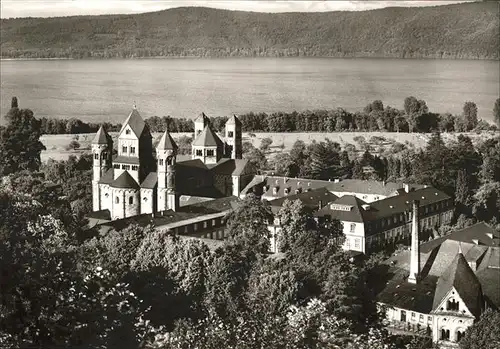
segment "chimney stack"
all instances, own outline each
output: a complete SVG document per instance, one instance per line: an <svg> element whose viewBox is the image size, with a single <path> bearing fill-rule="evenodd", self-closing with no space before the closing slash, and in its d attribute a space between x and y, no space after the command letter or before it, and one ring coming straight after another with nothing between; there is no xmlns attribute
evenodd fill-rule
<svg viewBox="0 0 500 349"><path fill-rule="evenodd" d="M412 223L411 239L410 262L410 274L408 278L409 283L415 284L419 281L420 275L420 262L419 239L419 201L415 199L412 203L413 208Z"/></svg>
<svg viewBox="0 0 500 349"><path fill-rule="evenodd" d="M403 187L405 192L408 193L410 192L410 185L406 183L403 183Z"/></svg>

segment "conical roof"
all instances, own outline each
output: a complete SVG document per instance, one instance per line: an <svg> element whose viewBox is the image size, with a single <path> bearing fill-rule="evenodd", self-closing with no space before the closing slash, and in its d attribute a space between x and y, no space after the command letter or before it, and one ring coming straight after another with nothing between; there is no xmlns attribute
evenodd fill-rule
<svg viewBox="0 0 500 349"><path fill-rule="evenodd" d="M232 116L227 120L226 125L241 125L241 121L235 116L237 115L234 115Z"/></svg>
<svg viewBox="0 0 500 349"><path fill-rule="evenodd" d="M100 126L100 127L95 136L93 139L91 144L108 144L109 139L110 137L108 133L104 130L103 126Z"/></svg>
<svg viewBox="0 0 500 349"><path fill-rule="evenodd" d="M137 137L139 138L141 135L144 129L145 125L145 123L138 111L134 108L131 112L121 128L120 133L120 135L128 124L132 130Z"/></svg>
<svg viewBox="0 0 500 349"><path fill-rule="evenodd" d="M139 185L131 175L126 171L124 171L121 175L112 182L110 186L114 188L135 189L139 189L140 187Z"/></svg>
<svg viewBox="0 0 500 349"><path fill-rule="evenodd" d="M476 316L479 316L481 312L482 294L481 284L467 262L463 254L459 252L449 266L439 278L436 287L433 304L433 309L437 310L443 299L449 292L454 287L470 312Z"/></svg>
<svg viewBox="0 0 500 349"><path fill-rule="evenodd" d="M156 147L157 150L174 150L178 149L178 147L168 131L167 129L163 134L157 146Z"/></svg>
<svg viewBox="0 0 500 349"><path fill-rule="evenodd" d="M224 144L211 128L207 125L194 141L193 144L195 146L221 146Z"/></svg>

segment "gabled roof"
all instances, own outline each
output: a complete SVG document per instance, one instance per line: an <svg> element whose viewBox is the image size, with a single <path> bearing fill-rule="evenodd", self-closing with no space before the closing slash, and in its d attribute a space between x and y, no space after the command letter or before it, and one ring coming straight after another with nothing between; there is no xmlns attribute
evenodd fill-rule
<svg viewBox="0 0 500 349"><path fill-rule="evenodd" d="M449 293L452 288L455 288L458 294L465 304L468 309L476 318L480 315L482 308L482 290L481 285L466 260L463 254L460 251L446 270L439 278L436 287L433 304L433 309L439 311L438 307L442 302L445 296Z"/></svg>
<svg viewBox="0 0 500 349"><path fill-rule="evenodd" d="M157 172L150 172L141 184L141 188L149 189L153 189L156 185L157 183Z"/></svg>
<svg viewBox="0 0 500 349"><path fill-rule="evenodd" d="M141 135L145 127L145 123L138 111L134 108L131 112L126 120L123 125L119 133L120 135L126 127L128 124L138 139Z"/></svg>
<svg viewBox="0 0 500 349"><path fill-rule="evenodd" d="M209 146L216 147L221 146L224 144L223 143L213 130L211 129L209 125L207 125L201 133L197 136L192 145L195 146Z"/></svg>
<svg viewBox="0 0 500 349"><path fill-rule="evenodd" d="M167 129L163 134L159 142L156 147L157 150L177 150L178 148L177 144L175 142L168 131Z"/></svg>
<svg viewBox="0 0 500 349"><path fill-rule="evenodd" d="M235 116L237 115L234 115L232 116L227 120L226 125L241 125L241 121Z"/></svg>
<svg viewBox="0 0 500 349"><path fill-rule="evenodd" d="M125 170L122 174L111 183L111 186L115 188L136 189L140 189L139 185L131 175L126 171Z"/></svg>
<svg viewBox="0 0 500 349"><path fill-rule="evenodd" d="M92 141L91 144L109 144L107 143L111 140L111 136L104 130L103 126L100 126L100 127Z"/></svg>
<svg viewBox="0 0 500 349"><path fill-rule="evenodd" d="M321 217L328 216L332 219L336 219L341 221L345 221L363 223L365 220L365 215L370 211L367 211L361 206L367 204L363 200L351 195L345 195L341 197L315 213L315 217ZM336 205L345 206L346 209L338 209L332 208L332 205ZM351 209L347 210L347 208L348 207Z"/></svg>

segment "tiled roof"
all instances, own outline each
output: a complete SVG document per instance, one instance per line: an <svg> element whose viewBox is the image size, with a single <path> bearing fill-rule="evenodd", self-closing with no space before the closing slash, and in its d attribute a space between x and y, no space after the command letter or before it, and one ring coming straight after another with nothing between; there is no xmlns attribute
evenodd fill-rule
<svg viewBox="0 0 500 349"><path fill-rule="evenodd" d="M179 199L179 203L180 207L192 205L207 201L214 200L214 198L208 197L195 196L187 195L180 195Z"/></svg>
<svg viewBox="0 0 500 349"><path fill-rule="evenodd" d="M179 166L192 167L199 168L207 170L207 166L199 159L195 159L191 160L188 160L175 163Z"/></svg>
<svg viewBox="0 0 500 349"><path fill-rule="evenodd" d="M483 294L488 302L497 309L500 309L500 268L487 268L482 270L478 271L476 275L482 287Z"/></svg>
<svg viewBox="0 0 500 349"><path fill-rule="evenodd" d="M165 131L156 147L157 150L174 150L178 149L178 147L168 131Z"/></svg>
<svg viewBox="0 0 500 349"><path fill-rule="evenodd" d="M157 183L157 172L150 172L141 184L141 188L150 189L154 189Z"/></svg>
<svg viewBox="0 0 500 349"><path fill-rule="evenodd" d="M321 217L328 216L332 219L336 219L342 221L357 222L362 223L366 220L365 216L368 212L361 206L366 204L363 200L351 195L344 195L315 213L314 215L317 217ZM349 206L351 210L332 209L332 205L336 205Z"/></svg>
<svg viewBox="0 0 500 349"><path fill-rule="evenodd" d="M426 314L431 313L433 302L437 279L435 276L428 276L416 284L407 283L408 271L394 268L388 271L388 275L392 275L392 277L387 283L384 289L376 295L378 301L388 305L408 310Z"/></svg>
<svg viewBox="0 0 500 349"><path fill-rule="evenodd" d="M135 180L128 172L129 171L124 171L118 178L111 183L111 186L115 188L136 189L140 189L139 185Z"/></svg>
<svg viewBox="0 0 500 349"><path fill-rule="evenodd" d="M208 200L189 205L183 206L181 211L185 212L198 213L203 213L207 214L211 213L222 212L233 209L235 204L239 201L238 197L234 196L228 196L230 197L225 197L212 200Z"/></svg>
<svg viewBox="0 0 500 349"><path fill-rule="evenodd" d="M404 188L404 182L386 182L371 180L345 179L341 181L329 184L328 189L333 192L339 192L371 194L378 195L389 196L394 195L397 190ZM410 190L419 189L425 187L422 185L414 185L410 185Z"/></svg>
<svg viewBox="0 0 500 349"><path fill-rule="evenodd" d="M438 276L442 275L455 258L458 251L461 249L464 255L467 255L471 249L475 247L475 245L467 243L461 243L457 241L451 240L447 240L442 242L438 247L431 251L428 251L426 244L422 244L420 247L422 252L427 252L426 254L427 264L426 269L428 269L429 274ZM482 249L484 253L487 249L487 247L478 247Z"/></svg>
<svg viewBox="0 0 500 349"><path fill-rule="evenodd" d="M208 124L204 129L196 138L191 145L196 146L208 146L212 147L221 146L223 145L223 143L217 135L210 127Z"/></svg>
<svg viewBox="0 0 500 349"><path fill-rule="evenodd" d="M458 252L455 258L443 274L439 278L436 286L436 290L434 296L433 309L437 310L443 299L454 286L458 294L469 310L474 316L479 317L482 309L482 289L478 279L468 264L463 254Z"/></svg>
<svg viewBox="0 0 500 349"><path fill-rule="evenodd" d="M104 130L103 126L100 126L100 127L92 141L91 144L109 144L107 143L111 140L111 136Z"/></svg>
<svg viewBox="0 0 500 349"><path fill-rule="evenodd" d="M134 108L131 112L126 120L123 125L119 133L120 135L128 124L138 139L141 135L145 127L145 123L138 111Z"/></svg>
<svg viewBox="0 0 500 349"><path fill-rule="evenodd" d="M377 220L381 218L392 216L393 214L397 214L412 210L412 204L413 200L420 200L420 207L445 200L450 199L448 195L441 191L432 187L428 187L413 191L400 195L390 197L370 203L370 208L367 212L366 218L369 221Z"/></svg>
<svg viewBox="0 0 500 349"><path fill-rule="evenodd" d="M306 191L328 186L327 185L332 183L328 181L319 180L305 179L284 177L274 176L269 176L265 177L265 186L264 190L263 197L269 200L272 200L272 198L280 198L285 196L285 188L288 188L290 194L295 194L295 190ZM276 194L274 194L274 188L278 188Z"/></svg>
<svg viewBox="0 0 500 349"><path fill-rule="evenodd" d="M237 115L234 115L232 116L227 120L226 125L241 125L241 121L235 116Z"/></svg>
<svg viewBox="0 0 500 349"><path fill-rule="evenodd" d="M233 159L223 158L216 164L211 169L212 172L219 174L239 176L243 173L246 167L251 165L247 159Z"/></svg>
<svg viewBox="0 0 500 349"><path fill-rule="evenodd" d="M119 163L132 164L139 165L140 163L140 162L138 157L120 156L118 155L113 158L113 163Z"/></svg>
<svg viewBox="0 0 500 349"><path fill-rule="evenodd" d="M113 182L114 178L114 172L113 168L110 168L106 170L105 171L102 175L100 180L99 183L104 184L110 184Z"/></svg>
<svg viewBox="0 0 500 349"><path fill-rule="evenodd" d="M257 188L264 186L266 181L266 177L262 175L257 175L253 177L253 178L243 189L240 194L241 195L245 195L248 193L254 193L254 190L258 191L260 194L261 190Z"/></svg>
<svg viewBox="0 0 500 349"><path fill-rule="evenodd" d="M307 192L303 192L298 194L286 196L278 199L271 200L270 205L274 207L281 207L286 199L291 201L296 200L300 200L304 206L315 209L319 208L320 201L323 206L338 199L338 197L330 192L325 188L319 188Z"/></svg>

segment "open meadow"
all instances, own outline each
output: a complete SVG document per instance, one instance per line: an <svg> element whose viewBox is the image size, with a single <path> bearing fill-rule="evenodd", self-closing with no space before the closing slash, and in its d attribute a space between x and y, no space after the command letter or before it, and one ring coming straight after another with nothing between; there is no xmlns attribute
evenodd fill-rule
<svg viewBox="0 0 500 349"><path fill-rule="evenodd" d="M382 153L390 148L396 143L400 143L409 147L423 148L432 134L428 133L406 133L384 132L345 132L323 133L256 133L243 133L243 143L250 142L253 146L258 148L264 138L270 138L272 141L268 154L270 157L279 152L285 151L289 151L297 140L301 140L308 144L314 141L318 142L322 141L326 138L339 143L343 149L350 144L354 145L359 152L363 152L368 146L373 154ZM81 134L77 135L65 134L58 135L42 135L41 140L47 149L41 153L41 157L44 162L51 158L55 160L65 160L71 155L78 155L90 152L90 144L95 134ZM474 144L476 144L488 138L493 137L499 133L483 131L479 134L473 132L461 133L471 138ZM442 133L442 137L446 143L454 141L460 133ZM192 133L172 133L172 137L176 140L183 136L192 137ZM76 149L67 149L72 140L76 140L81 146ZM153 133L154 143L156 143L161 135L160 133ZM119 134L115 133L110 133L116 147L116 139Z"/></svg>

